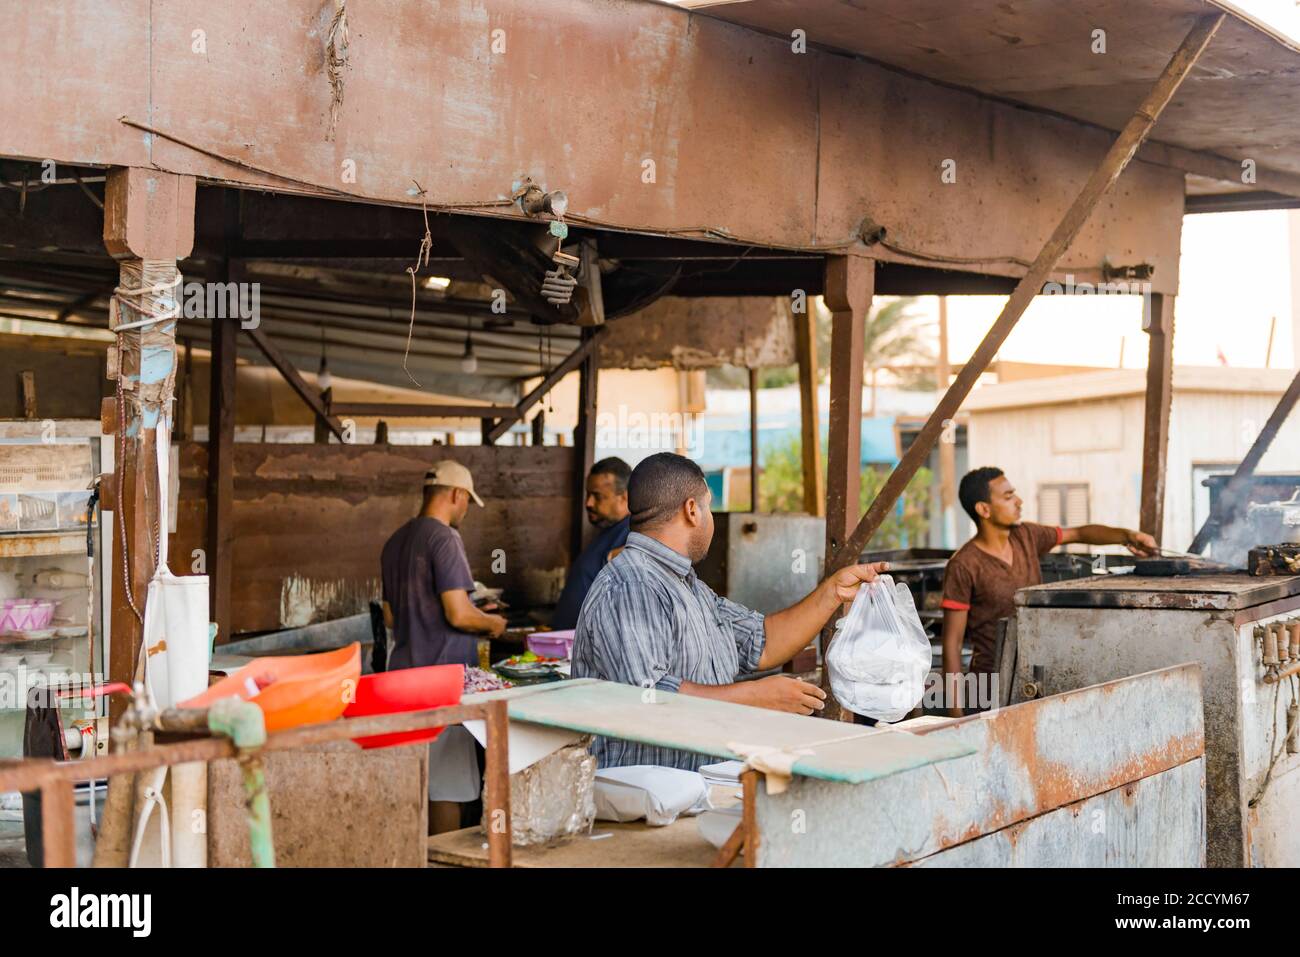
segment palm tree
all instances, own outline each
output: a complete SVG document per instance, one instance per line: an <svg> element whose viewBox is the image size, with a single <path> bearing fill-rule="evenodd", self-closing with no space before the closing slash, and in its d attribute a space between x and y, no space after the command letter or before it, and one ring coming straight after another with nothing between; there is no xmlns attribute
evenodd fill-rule
<svg viewBox="0 0 1300 957"><path fill-rule="evenodd" d="M921 317L910 310L916 301L909 297L903 297L879 305L868 313L864 321L864 369L867 374L871 390L868 417L876 414L877 372L902 360L919 366L932 365L935 360L931 341ZM818 311L818 357L823 359L828 375L830 350L830 313L824 308ZM923 388L926 374L923 370L913 370L900 375L912 388Z"/></svg>

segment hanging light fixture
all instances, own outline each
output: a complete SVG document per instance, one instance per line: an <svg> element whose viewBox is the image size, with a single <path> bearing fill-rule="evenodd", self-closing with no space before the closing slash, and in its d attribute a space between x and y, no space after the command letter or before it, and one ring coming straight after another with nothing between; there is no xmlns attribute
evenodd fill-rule
<svg viewBox="0 0 1300 957"><path fill-rule="evenodd" d="M478 368L478 361L474 352L471 333L471 319L467 315L467 330L464 351L460 362L461 370L466 374L475 374Z"/></svg>
<svg viewBox="0 0 1300 957"><path fill-rule="evenodd" d="M332 376L329 371L327 363L326 352L325 330L322 323L321 330L321 357L317 375L317 383L318 387L322 393L329 391L332 387Z"/></svg>

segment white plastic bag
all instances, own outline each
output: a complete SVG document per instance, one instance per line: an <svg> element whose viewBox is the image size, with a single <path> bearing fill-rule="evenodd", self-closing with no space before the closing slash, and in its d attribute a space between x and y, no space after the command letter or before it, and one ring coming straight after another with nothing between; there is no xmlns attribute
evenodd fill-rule
<svg viewBox="0 0 1300 957"><path fill-rule="evenodd" d="M855 713L886 722L900 721L921 701L931 664L931 645L918 616L909 588L886 575L861 587L847 615L838 623L826 657L832 691L841 706Z"/></svg>
<svg viewBox="0 0 1300 957"><path fill-rule="evenodd" d="M621 822L645 819L649 826L667 826L680 816L697 814L708 808L708 796L703 777L697 772L664 766L638 765L598 769L595 776L596 819Z"/></svg>

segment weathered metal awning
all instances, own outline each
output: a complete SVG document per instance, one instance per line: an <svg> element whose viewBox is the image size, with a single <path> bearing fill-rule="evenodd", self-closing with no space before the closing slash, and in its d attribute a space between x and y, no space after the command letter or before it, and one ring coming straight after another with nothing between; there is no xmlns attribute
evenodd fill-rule
<svg viewBox="0 0 1300 957"><path fill-rule="evenodd" d="M1300 45L1228 3L1217 0L1071 0L1065 3L1030 0L695 0L676 0L676 4L712 17L786 37L803 29L809 42L871 60L922 77L1117 131L1195 18L1223 9L1230 14L1212 45L1182 87L1140 156L1186 169L1195 175L1188 183L1189 194L1244 190L1241 161L1255 161L1258 189L1300 195Z"/></svg>

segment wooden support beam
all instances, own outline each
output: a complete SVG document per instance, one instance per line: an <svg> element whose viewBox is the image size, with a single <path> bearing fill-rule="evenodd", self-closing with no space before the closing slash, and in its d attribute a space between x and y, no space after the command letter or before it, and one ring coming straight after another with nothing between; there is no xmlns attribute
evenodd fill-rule
<svg viewBox="0 0 1300 957"><path fill-rule="evenodd" d="M319 418L324 420L328 428L340 441L344 441L344 432L342 424L330 412L322 398L313 387L304 380L291 363L269 339L260 327L250 327L245 330L266 358L280 373L291 387Z"/></svg>
<svg viewBox="0 0 1300 957"><path fill-rule="evenodd" d="M25 370L20 373L21 393L21 402L25 419L34 419L38 417L37 408L37 394L35 372L30 370Z"/></svg>
<svg viewBox="0 0 1300 957"><path fill-rule="evenodd" d="M512 417L504 419L493 426L488 433L490 443L494 443L511 428L514 422L524 418L536 403L569 373L575 370L591 356L601 340L607 333L605 327L597 327L590 333L584 328L582 341L566 358L546 375L514 408Z"/></svg>
<svg viewBox="0 0 1300 957"><path fill-rule="evenodd" d="M791 313L794 327L799 376L801 424L801 449L804 511L810 515L825 516L825 486L821 463L820 434L817 379L818 362L816 328L816 315L811 303L806 301L803 313Z"/></svg>
<svg viewBox="0 0 1300 957"><path fill-rule="evenodd" d="M340 417L359 417L380 416L392 418L462 418L493 419L516 416L516 409L512 406L424 404L414 403L353 402L335 402L331 400L327 407L332 415Z"/></svg>
<svg viewBox="0 0 1300 957"><path fill-rule="evenodd" d="M758 413L758 370L751 367L748 372L750 430L750 469L751 495L750 512L760 512L759 477L760 459Z"/></svg>
<svg viewBox="0 0 1300 957"><path fill-rule="evenodd" d="M209 619L217 624L219 638L224 641L233 638L233 558L234 432L236 421L236 395L238 340L238 319L212 317L209 381L207 496L206 511L207 523L205 569L209 579ZM231 190L221 196L222 255L214 257L208 279L212 282L229 283L245 280L241 263L229 254L241 233L241 193ZM186 342L188 384L190 346Z"/></svg>
<svg viewBox="0 0 1300 957"><path fill-rule="evenodd" d="M865 321L872 302L876 270L874 260L846 256L834 256L826 259L824 300L831 313L830 380L830 400L828 430L828 472L826 482L825 564L827 569L855 523L859 509L861 466L861 438ZM826 707L821 716L832 719L852 720L851 712L842 712L830 691L828 670L822 668L821 684L827 695ZM824 654L833 638L836 615L824 627L820 637Z"/></svg>
<svg viewBox="0 0 1300 957"><path fill-rule="evenodd" d="M587 477L595 461L595 443L597 408L598 361L599 353L595 345L604 333L603 329L584 328L583 332L585 352L580 368L578 422L574 434L576 453L574 457L575 465L571 556L575 561L585 545L588 529L585 507Z"/></svg>
<svg viewBox="0 0 1300 957"><path fill-rule="evenodd" d="M1268 450L1280 429L1300 399L1300 372L1298 372L1270 415L1263 428L1220 494L1216 506L1196 534L1189 548L1188 552L1200 554L1209 542L1213 530L1232 518L1246 502L1246 487L1258 464Z"/></svg>
<svg viewBox="0 0 1300 957"><path fill-rule="evenodd" d="M860 496L862 399L865 321L874 294L875 264L873 260L847 256L828 257L826 266L825 301L831 312L830 400L828 430L828 466L826 512L826 559L828 563L841 546L856 523Z"/></svg>
<svg viewBox="0 0 1300 957"><path fill-rule="evenodd" d="M176 361L174 320L149 321L173 313L179 305L177 262L189 256L193 242L195 179L144 168L114 168L107 173L103 227L104 246L118 260L120 289L111 312L117 332L109 363L117 384L114 473L104 509L113 513L114 536L111 599L111 636L107 666L109 681L134 682L141 650L147 586L155 570L158 536L167 534L166 517L157 515L159 496L156 443L169 441ZM126 702L110 701L110 719L116 722Z"/></svg>
<svg viewBox="0 0 1300 957"><path fill-rule="evenodd" d="M1162 541L1167 453L1172 392L1174 317L1174 297L1161 294L1145 296L1143 326L1149 337L1146 383L1139 527L1158 541Z"/></svg>
<svg viewBox="0 0 1300 957"><path fill-rule="evenodd" d="M953 418L967 395L1051 273L1095 208L1120 176L1224 20L1226 14L1218 13L1198 19L1151 89L1096 168L1010 296L1002 312L935 409L844 546L832 559L828 549L828 572L851 564L866 546L921 465L926 461L946 422Z"/></svg>
<svg viewBox="0 0 1300 957"><path fill-rule="evenodd" d="M330 433L329 425L323 416L317 415L314 420L313 427L313 444L328 444ZM332 395L332 389L327 389L320 392L321 403L328 411L331 407Z"/></svg>
<svg viewBox="0 0 1300 957"><path fill-rule="evenodd" d="M218 633L222 640L228 640L233 634L232 604L234 528L233 519L234 468L233 455L236 397L236 367L238 324L236 319L214 320L210 369L208 432L206 571L209 577L209 614L218 627Z"/></svg>
<svg viewBox="0 0 1300 957"><path fill-rule="evenodd" d="M540 409L538 413L531 422L532 436L532 446L537 447L545 445L545 411Z"/></svg>
<svg viewBox="0 0 1300 957"><path fill-rule="evenodd" d="M939 466L942 533L942 548L956 548L956 510L957 490L956 467L956 428L945 430L940 443ZM940 390L948 389L951 373L948 350L948 327L947 296L939 296L939 344L936 371Z"/></svg>
<svg viewBox="0 0 1300 957"><path fill-rule="evenodd" d="M76 827L74 789L73 782L68 780L48 780L40 787L41 807L42 868L76 868Z"/></svg>

